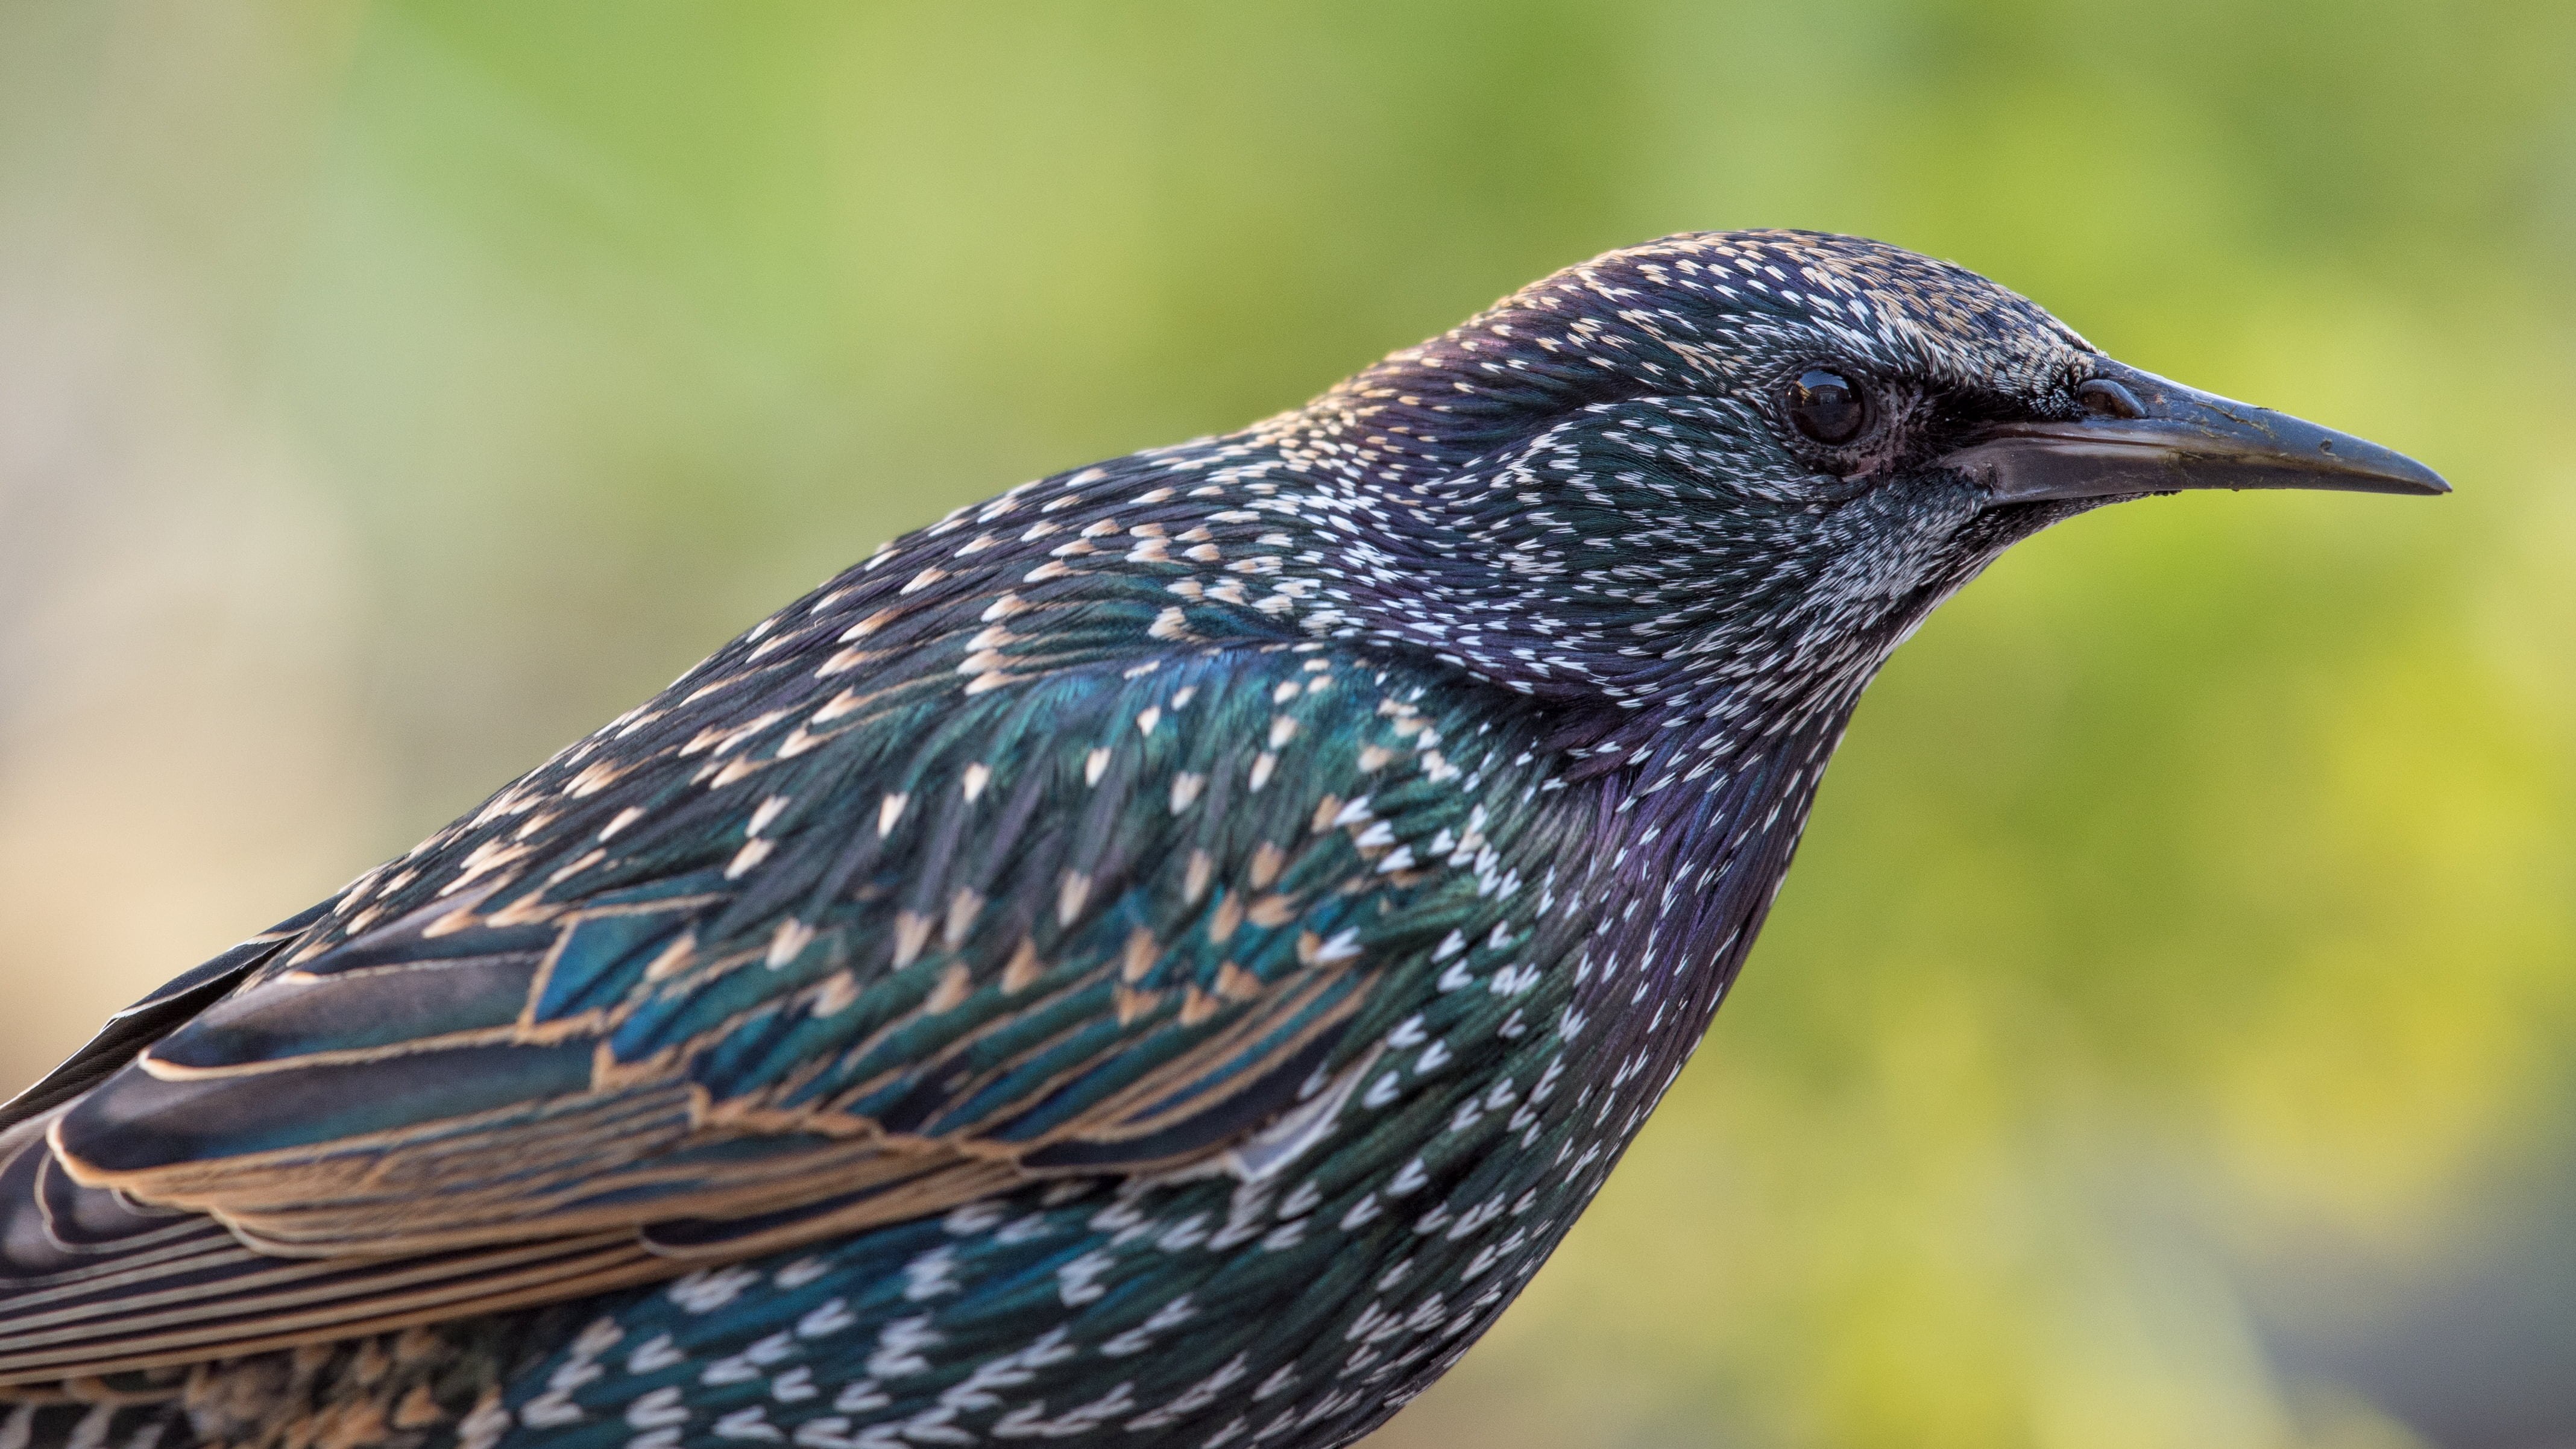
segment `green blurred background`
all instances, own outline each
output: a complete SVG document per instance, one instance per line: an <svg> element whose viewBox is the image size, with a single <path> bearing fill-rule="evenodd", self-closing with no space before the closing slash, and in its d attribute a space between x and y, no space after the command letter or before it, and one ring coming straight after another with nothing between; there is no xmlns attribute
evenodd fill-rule
<svg viewBox="0 0 2576 1449"><path fill-rule="evenodd" d="M1598 1205L1491 1338L1375 1445L2519 1449L2576 1439L2576 6L2180 1L2151 5L1350 4L1109 6L0 4L0 1076L29 1079L120 1002L402 847L883 537L1028 476L1249 421L1571 260L1672 230L1775 224L1862 232L1961 261L2032 295L2128 362L2365 434L2432 462L2460 491L2438 503L2328 495L2185 496L2096 514L2021 549L1932 622L1867 699L1745 985Z"/></svg>

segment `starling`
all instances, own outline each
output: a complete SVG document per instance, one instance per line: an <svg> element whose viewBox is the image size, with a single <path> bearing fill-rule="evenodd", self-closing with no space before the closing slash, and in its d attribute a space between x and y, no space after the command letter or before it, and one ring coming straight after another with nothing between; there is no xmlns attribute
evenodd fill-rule
<svg viewBox="0 0 2576 1449"><path fill-rule="evenodd" d="M1014 1442L1293 1449L1351 1443L1421 1391L1492 1323L1574 1221L1701 1036L1757 933L1861 688L1926 613L2015 541L2101 503L2188 488L2312 487L2431 495L2442 480L2384 448L2116 364L2031 302L1957 267L1850 237L1758 232L1682 235L1586 261L1245 431L1147 451L1028 483L888 544L400 857L149 995L0 1115L0 1446L10 1449L795 1446L834 1449Z"/></svg>

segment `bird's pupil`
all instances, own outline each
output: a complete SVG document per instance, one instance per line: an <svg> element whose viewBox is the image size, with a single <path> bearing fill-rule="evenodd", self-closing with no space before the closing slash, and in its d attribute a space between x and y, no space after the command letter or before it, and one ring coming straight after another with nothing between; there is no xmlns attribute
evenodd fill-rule
<svg viewBox="0 0 2576 1449"><path fill-rule="evenodd" d="M1861 431L1867 416L1862 392L1850 379L1834 371L1819 368L1803 371L1787 390L1787 410L1794 425L1806 436L1821 443L1838 444L1849 441Z"/></svg>

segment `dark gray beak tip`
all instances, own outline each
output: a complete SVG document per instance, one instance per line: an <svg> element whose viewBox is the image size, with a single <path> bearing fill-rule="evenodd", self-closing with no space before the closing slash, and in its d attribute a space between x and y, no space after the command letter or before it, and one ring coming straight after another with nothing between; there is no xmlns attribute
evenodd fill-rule
<svg viewBox="0 0 2576 1449"><path fill-rule="evenodd" d="M2365 470L2351 476L2372 481L2357 484L2357 491L2372 491L2414 496L2440 496L2454 491L2445 479L2428 467L2408 456L2367 443L2359 444L2367 459L2347 459L2345 447L2321 440L2318 451L2337 462L2358 461L2367 463Z"/></svg>
<svg viewBox="0 0 2576 1449"><path fill-rule="evenodd" d="M2432 496L2452 491L2441 475L2410 458L2365 440L2288 416L2192 389L2106 360L2078 394L2092 414L2077 420L2003 424L1947 455L1946 464L1983 485L1994 503L2131 496L2194 489L2296 488Z"/></svg>

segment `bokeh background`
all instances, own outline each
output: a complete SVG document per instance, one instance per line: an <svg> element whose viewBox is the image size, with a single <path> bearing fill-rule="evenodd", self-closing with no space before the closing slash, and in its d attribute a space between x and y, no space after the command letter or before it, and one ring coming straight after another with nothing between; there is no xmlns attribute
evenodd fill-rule
<svg viewBox="0 0 2576 1449"><path fill-rule="evenodd" d="M398 850L883 537L1026 477L1265 415L1567 261L1672 230L1781 224L1863 232L1962 261L2032 295L2129 362L2366 434L2433 462L2459 489L2438 503L2312 494L2178 497L2091 516L2024 547L1930 623L1867 699L1746 983L1597 1206L1492 1337L1376 1445L2527 1449L2576 1444L2576 323L2576 6L2178 0L2141 5L1458 3L1250 5L0 4L0 1076L29 1080L116 1004Z"/></svg>

